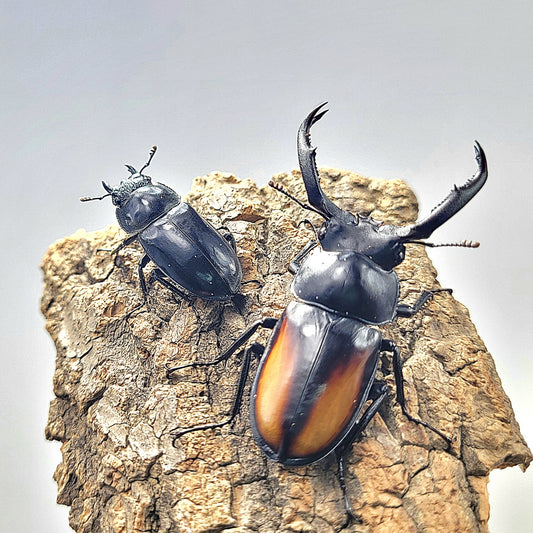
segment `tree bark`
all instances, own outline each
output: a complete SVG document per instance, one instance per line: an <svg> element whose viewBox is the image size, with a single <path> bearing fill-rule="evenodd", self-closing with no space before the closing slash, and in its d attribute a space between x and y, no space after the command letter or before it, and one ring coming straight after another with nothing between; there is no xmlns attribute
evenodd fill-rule
<svg viewBox="0 0 533 533"><path fill-rule="evenodd" d="M260 282L243 285L247 308L242 314L230 303L194 301L199 320L190 306L157 283L150 287L149 305L127 317L127 313L142 302L136 267L143 253L138 243L124 248L117 256L97 250L115 248L125 235L114 225L90 234L82 230L52 245L42 263L45 285L41 304L48 330L57 347L57 363L46 438L61 441L63 460L55 472L59 503L70 506L70 526L78 532L330 532L342 530L368 532L485 532L489 515L487 480L492 469L519 465L525 470L532 460L492 361L470 320L467 309L446 293L440 293L411 319L400 319L382 330L399 344L404 364L407 402L411 413L458 439L449 450L442 438L405 419L397 402L390 356L383 356L379 377L387 382L392 393L347 456L347 494L362 523L346 525L342 494L336 478L336 461L330 457L308 467L286 468L267 459L253 442L248 419L248 383L241 413L230 427L186 434L172 446L171 430L223 419L230 411L242 360L241 353L218 366L184 370L167 380L164 365L213 360L250 324L261 317L278 317L291 298L288 262L312 236L308 228L297 223L309 214L269 187L258 188L251 180L238 181L234 176L217 173L196 179L187 200L216 227L226 226L234 233L245 279ZM321 169L323 189L345 209L392 223L412 223L417 217L417 202L404 182L371 180L343 170ZM400 300L413 303L422 289L438 287L435 270L421 246L410 245L406 259L397 269L401 284ZM300 173L295 172L274 177L299 198L305 199ZM258 332L254 338L265 343L269 332Z"/></svg>

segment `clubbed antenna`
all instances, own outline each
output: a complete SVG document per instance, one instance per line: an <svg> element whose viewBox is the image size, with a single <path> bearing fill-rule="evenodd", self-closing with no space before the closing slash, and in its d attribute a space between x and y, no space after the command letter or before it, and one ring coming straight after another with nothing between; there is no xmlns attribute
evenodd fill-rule
<svg viewBox="0 0 533 533"><path fill-rule="evenodd" d="M320 215L320 216L324 216L321 211L309 205L303 203L287 191L284 189L283 185L273 182L275 181L270 180L268 185L298 204L301 207L307 210L312 211Z"/></svg>
<svg viewBox="0 0 533 533"><path fill-rule="evenodd" d="M414 241L407 241L408 243L419 244L426 246L435 248L436 247L457 247L474 248L478 248L480 245L480 243L476 241L468 241L464 240L460 242L456 243L432 243L421 241L412 240Z"/></svg>
<svg viewBox="0 0 533 533"><path fill-rule="evenodd" d="M107 192L108 193L100 197L91 197L87 196L83 197L80 198L80 201L84 202L96 200L101 200L106 197L112 195L114 189L110 186L104 181L102 181L102 184L104 188Z"/></svg>
<svg viewBox="0 0 533 533"><path fill-rule="evenodd" d="M149 166L153 157L157 150L157 146L154 145L151 149L150 151L149 158L147 162L141 169L138 173L142 174L143 170Z"/></svg>
<svg viewBox="0 0 533 533"><path fill-rule="evenodd" d="M108 193L100 197L88 197L90 196L81 197L80 200L82 202L86 202L96 200L101 200L106 197L111 195L111 193Z"/></svg>

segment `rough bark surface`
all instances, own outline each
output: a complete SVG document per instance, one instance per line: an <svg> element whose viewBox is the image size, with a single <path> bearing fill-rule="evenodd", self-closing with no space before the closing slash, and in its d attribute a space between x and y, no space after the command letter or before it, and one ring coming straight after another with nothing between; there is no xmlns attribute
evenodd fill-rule
<svg viewBox="0 0 533 533"><path fill-rule="evenodd" d="M216 367L189 369L168 380L163 365L212 360L253 321L266 316L278 317L290 299L288 262L312 236L307 228L296 224L308 214L269 187L258 188L252 181L216 173L196 179L187 200L216 226L228 226L235 236L245 279L261 281L243 286L247 302L243 316L230 304L196 301L199 321L190 307L157 283L151 287L149 305L126 319L125 315L142 301L135 267L143 254L138 244L123 249L116 258L98 248L113 248L125 237L116 226L92 233L81 231L52 245L42 264L45 283L42 304L48 330L57 347L57 363L46 437L62 442L63 462L57 467L58 502L70 506L70 526L78 532L332 532L344 529L345 513L332 457L307 467L286 468L267 459L255 445L249 428L247 398L233 426L184 435L173 448L171 430L222 419L230 410L242 359L239 355ZM347 458L347 482L350 501L363 523L346 526L347 531L375 532L486 532L489 513L487 482L491 469L519 465L525 469L532 460L490 356L471 322L466 308L443 292L412 319L400 319L383 330L398 343L403 356L407 401L411 412L458 439L449 451L441 438L405 419L396 401L390 356L384 355L381 371L392 392ZM404 223L416 220L418 203L404 182L371 180L346 171L320 169L325 192L345 208L387 222ZM401 283L401 300L412 303L423 288L437 288L436 273L421 246L412 245L398 272ZM299 172L274 177L300 198L305 198ZM269 332L259 332L255 337L264 342Z"/></svg>

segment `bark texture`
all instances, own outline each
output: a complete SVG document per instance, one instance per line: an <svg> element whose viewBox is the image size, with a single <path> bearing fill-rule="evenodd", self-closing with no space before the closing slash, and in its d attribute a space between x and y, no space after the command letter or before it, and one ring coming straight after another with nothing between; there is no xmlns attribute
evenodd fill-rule
<svg viewBox="0 0 533 533"><path fill-rule="evenodd" d="M78 532L330 532L343 530L345 518L341 491L336 480L336 463L331 457L308 467L286 468L267 459L255 445L249 428L247 395L241 413L232 426L184 435L173 448L170 431L222 419L230 410L242 359L239 355L216 367L189 369L168 380L163 365L212 360L253 321L266 316L278 317L290 300L288 262L313 235L297 222L309 215L275 191L226 174L217 173L196 179L187 201L216 226L228 226L236 239L245 279L261 281L242 286L246 296L246 312L241 315L231 304L195 301L200 320L187 303L175 299L167 289L155 283L151 288L149 305L126 319L126 313L141 302L136 266L143 253L138 243L123 249L116 258L97 249L115 247L125 237L115 225L91 234L82 230L52 245L42 264L45 283L42 304L48 330L57 347L57 363L46 438L61 441L63 460L55 472L59 503L70 506L70 526ZM345 527L350 532L485 532L489 515L487 484L490 470L518 465L525 469L532 460L492 361L470 320L467 308L442 292L412 319L402 319L384 328L386 336L398 342L404 362L407 401L412 413L458 439L449 451L441 438L405 419L397 403L390 358L384 355L380 373L392 392L347 458L347 484L350 501L363 522ZM405 223L416 220L418 203L404 182L373 180L340 170L321 169L323 189L344 208L388 222ZM410 245L406 260L397 269L401 284L401 301L412 303L423 288L437 288L436 273L421 246ZM296 195L305 199L300 173L295 172L274 177ZM259 332L255 337L264 343L269 332Z"/></svg>

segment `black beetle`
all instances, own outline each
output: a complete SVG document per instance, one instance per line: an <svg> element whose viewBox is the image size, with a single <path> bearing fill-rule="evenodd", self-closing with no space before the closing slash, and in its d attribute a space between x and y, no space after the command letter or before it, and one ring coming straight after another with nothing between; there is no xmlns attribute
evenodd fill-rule
<svg viewBox="0 0 533 533"><path fill-rule="evenodd" d="M296 299L289 304L279 319L265 318L256 322L213 362L191 364L167 369L168 376L180 368L212 365L227 359L251 338L258 327L273 329L266 347L254 342L246 349L239 385L230 417L223 422L193 427L174 433L175 440L187 432L223 426L232 421L239 409L252 354L262 355L251 391L250 413L252 430L256 443L269 458L288 466L308 465L335 451L338 463L338 474L348 518L355 518L347 497L344 479L343 453L362 432L376 413L388 392L387 386L375 378L381 352L391 352L397 399L405 416L439 435L450 445L454 440L429 424L414 417L408 412L404 395L404 383L400 353L395 343L383 337L377 326L388 323L399 317L412 317L436 293L450 289L424 290L413 306L399 303L399 280L393 268L404 260L406 243L435 245L421 241L460 210L482 187L488 177L484 152L476 141L475 148L478 171L467 183L454 189L426 218L412 225L401 227L383 224L368 217L352 214L338 207L322 191L315 161L315 150L310 143L310 127L325 114L322 103L307 116L298 131L298 149L299 161L310 205L302 203L278 185L270 184L303 207L322 216L326 220L315 233L319 243L313 240L290 262L289 270L294 276L291 289ZM452 246L476 247L479 243L463 242Z"/></svg>
<svg viewBox="0 0 533 533"><path fill-rule="evenodd" d="M131 175L114 188L102 181L106 194L100 197L82 197L80 201L100 200L110 195L116 208L116 216L121 228L129 235L113 252L117 252L125 246L138 239L146 253L139 263L138 274L144 300L147 301L147 287L143 269L151 259L157 267L152 273L155 278L174 293L190 302L189 293L206 300L232 300L240 307L239 289L242 278L241 266L236 253L235 240L230 232L222 234L203 218L171 188L161 183L152 183L151 178L142 173L149 165L158 147L153 146L146 164L138 171L130 165L126 166Z"/></svg>

